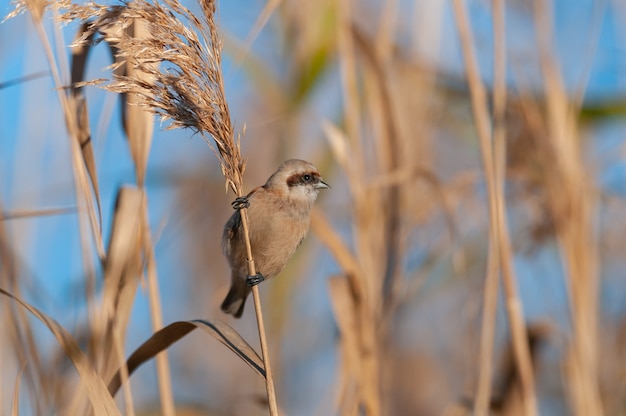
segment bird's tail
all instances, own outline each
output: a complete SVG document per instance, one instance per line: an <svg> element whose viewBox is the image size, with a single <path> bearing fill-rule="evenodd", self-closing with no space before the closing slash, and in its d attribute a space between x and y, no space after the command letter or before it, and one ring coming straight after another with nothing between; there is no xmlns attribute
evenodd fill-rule
<svg viewBox="0 0 626 416"><path fill-rule="evenodd" d="M246 300L250 291L248 287L243 282L243 286L236 284L234 281L226 297L221 305L221 310L228 314L232 314L235 318L239 318L242 316Z"/></svg>

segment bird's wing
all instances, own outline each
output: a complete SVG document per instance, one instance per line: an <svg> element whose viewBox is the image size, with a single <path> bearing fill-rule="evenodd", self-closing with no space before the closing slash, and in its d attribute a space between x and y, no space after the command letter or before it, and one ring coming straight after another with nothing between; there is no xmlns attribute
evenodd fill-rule
<svg viewBox="0 0 626 416"><path fill-rule="evenodd" d="M301 245L305 239L306 235L305 233L300 239L298 243L297 244L296 249L298 249Z"/></svg>
<svg viewBox="0 0 626 416"><path fill-rule="evenodd" d="M255 192L261 188L263 187L261 186L259 186L255 188L249 192L246 196L248 198L250 198Z"/></svg>
<svg viewBox="0 0 626 416"><path fill-rule="evenodd" d="M239 238L239 234L242 226L240 211L236 210L229 219L225 225L223 233L222 242L222 249L224 253L229 259L232 251L232 246L233 242ZM252 196L260 187L257 187L247 194L246 197L250 199Z"/></svg>
<svg viewBox="0 0 626 416"><path fill-rule="evenodd" d="M231 252L231 243L235 241L238 237L238 234L241 227L241 216L239 210L234 212L225 225L223 233L222 242L222 250L226 257L230 258Z"/></svg>

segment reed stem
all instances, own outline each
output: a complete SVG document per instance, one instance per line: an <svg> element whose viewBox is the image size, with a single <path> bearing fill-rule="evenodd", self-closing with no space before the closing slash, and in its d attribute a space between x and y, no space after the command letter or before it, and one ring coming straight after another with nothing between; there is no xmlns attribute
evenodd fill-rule
<svg viewBox="0 0 626 416"><path fill-rule="evenodd" d="M269 408L271 416L278 416L276 397L272 372L271 368L264 323L258 285L252 287L253 297L261 347L262 356L265 370L265 381ZM252 253L249 235L249 226L246 208L241 208L240 211L241 216L248 261L248 270L250 277L257 274ZM243 196L241 194L237 196Z"/></svg>

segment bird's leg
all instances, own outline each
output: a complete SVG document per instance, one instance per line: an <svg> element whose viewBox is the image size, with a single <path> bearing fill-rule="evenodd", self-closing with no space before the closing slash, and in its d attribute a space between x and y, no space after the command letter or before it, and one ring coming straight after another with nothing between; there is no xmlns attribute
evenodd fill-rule
<svg viewBox="0 0 626 416"><path fill-rule="evenodd" d="M234 209L239 210L245 208L247 208L251 205L247 196L240 196L235 199L231 204ZM256 286L260 283L266 279L261 273L257 273L256 275L252 276L246 276L246 283L248 287Z"/></svg>
<svg viewBox="0 0 626 416"><path fill-rule="evenodd" d="M238 210L243 208L247 208L251 205L247 196L240 196L242 197L237 197L230 205L234 208L232 209Z"/></svg>
<svg viewBox="0 0 626 416"><path fill-rule="evenodd" d="M260 273L255 274L257 275L251 276L247 276L246 278L246 282L247 286L251 287L257 285L266 279L265 278L261 273Z"/></svg>

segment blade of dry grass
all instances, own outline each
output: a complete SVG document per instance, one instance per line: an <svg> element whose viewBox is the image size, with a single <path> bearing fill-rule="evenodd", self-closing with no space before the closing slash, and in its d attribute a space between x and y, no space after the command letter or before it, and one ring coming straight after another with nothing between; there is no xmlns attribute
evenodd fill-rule
<svg viewBox="0 0 626 416"><path fill-rule="evenodd" d="M113 218L110 240L107 249L107 256L104 266L104 280L103 297L101 310L102 318L100 329L96 333L97 339L106 339L106 332L114 320L124 329L126 326L142 267L141 254L141 246L142 238L141 231L143 224L141 220L143 199L143 192L133 187L123 187L118 191ZM107 375L110 363L106 359L102 372ZM133 292L129 295L123 295L127 291Z"/></svg>
<svg viewBox="0 0 626 416"><path fill-rule="evenodd" d="M65 57L61 57L58 61L52 52L52 48L42 21L42 17L48 3L39 0L23 1L17 1L15 10L6 17L8 19L26 10L30 11L33 22L48 62L68 133L70 157L72 162L73 181L78 215L79 236L80 236L82 256L87 283L86 287L89 318L93 322L92 308L88 306L93 299L92 292L95 285L95 267L92 254L90 252L90 240L94 243L100 260L104 259L104 248L100 223L100 217L95 210L93 196L91 192L90 182L80 147L80 138L85 126L81 129L79 118L79 104L74 96L68 93L63 87L70 81L63 82L59 68L66 68ZM62 51L64 46L58 24L54 24L56 39L61 45L57 50ZM56 13L55 7L62 7L63 2L49 4ZM87 230L91 226L91 239ZM55 14L56 19L57 23L59 17Z"/></svg>
<svg viewBox="0 0 626 416"><path fill-rule="evenodd" d="M312 211L311 220L311 228L329 250L344 272L351 285L351 290L356 293L356 297L360 299L363 295L363 289L361 284L357 277L362 274L359 263L345 243L344 243L339 235L334 229L320 210L314 207Z"/></svg>
<svg viewBox="0 0 626 416"><path fill-rule="evenodd" d="M153 133L153 114L138 105L141 100L136 93L130 92L122 95L122 122L128 141L135 168L137 185L142 189L145 179L148 159ZM149 230L147 204L144 196L141 213L136 212L130 215L140 214L145 220L142 228L146 234L143 239L145 246L144 250L147 258L147 269L150 307L153 331L157 331L163 327L163 322L154 255ZM171 385L171 379L167 353L157 355L156 362L162 413L167 416L175 415L174 401ZM115 71L115 76L135 78L149 85L153 82L154 76L138 68L137 62L133 60L127 61L119 56L119 42L110 41L109 46L113 52L115 62L118 66ZM127 27L123 28L119 26L109 28L106 36L110 39L127 37L133 39L148 39L152 36L145 21L140 19L133 19ZM84 68L90 48L90 44L80 42L73 48L77 63L73 67L73 82L83 81ZM86 41L92 41L95 34L91 32L87 33L90 24L84 23L77 36L77 40L86 35ZM153 72L158 68L156 63L144 65ZM132 306L135 286L127 298ZM127 407L132 398L127 395ZM140 217L128 216L134 220Z"/></svg>
<svg viewBox="0 0 626 416"><path fill-rule="evenodd" d="M230 326L220 321L193 320L191 321L179 321L168 325L155 333L131 354L126 363L128 374L132 374L138 367L175 343L197 328L204 330L231 350L264 379L266 375L263 361L249 344ZM111 380L108 388L111 395L115 395L122 383L119 370Z"/></svg>
<svg viewBox="0 0 626 416"><path fill-rule="evenodd" d="M65 67L65 59L56 60L42 21L42 17L47 3L39 0L16 1L16 9L5 18L8 19L26 10L30 11L34 24L48 61L53 79L64 116L67 130L71 138L70 144L76 196L80 212L84 203L86 207L86 212L91 225L94 242L101 259L104 255L104 249L98 217L94 209L94 204L89 185L89 181L83 159L79 156L81 153L79 140L81 132L79 120L78 103L74 97L66 94L59 67ZM81 232L81 239L85 248L88 244L86 234ZM56 13L56 8L63 6L64 2L58 2L53 9ZM60 46L59 50L63 49L64 45Z"/></svg>
<svg viewBox="0 0 626 416"><path fill-rule="evenodd" d="M7 80L9 81L0 82L0 90L25 83L34 80L40 79L50 75L48 71L41 71L13 79Z"/></svg>
<svg viewBox="0 0 626 416"><path fill-rule="evenodd" d="M334 158L345 173L351 185L350 190L352 193L352 197L355 198L359 193L363 192L360 188L356 168L352 163L354 157L350 146L348 137L334 124L329 121L323 120L321 125L332 151Z"/></svg>
<svg viewBox="0 0 626 416"><path fill-rule="evenodd" d="M402 161L400 155L402 138L396 120L396 109L385 66L391 52L389 43L385 38L392 35L385 35L384 20L394 20L395 12L395 6L392 1L388 1L384 13L382 26L379 31L384 33L379 39L376 50L370 46L373 42L353 23L352 30L355 45L364 58L363 75L366 88L366 102L370 108L370 112L375 120L371 123L380 126L375 139L377 162L383 174L400 170ZM379 193L384 221L383 225L384 243L381 248L385 251L384 256L386 260L382 288L383 309L388 309L390 305L395 304L393 289L397 286L398 273L401 254L402 188L399 184L391 183ZM386 28L387 32L392 29Z"/></svg>
<svg viewBox="0 0 626 416"><path fill-rule="evenodd" d="M102 366L100 372L103 378L109 379L117 367L121 367L124 362L124 345L127 326L132 309L143 265L141 257L142 225L141 219L144 195L142 191L132 187L122 187L118 192L113 218L111 234L107 251L107 256L104 266L104 281L103 298L101 312L103 316L95 334L96 344L101 346L99 353L102 358ZM125 414L133 414L131 387L127 385L124 391L125 405Z"/></svg>
<svg viewBox="0 0 626 416"><path fill-rule="evenodd" d="M355 43L354 19L351 0L342 0L337 7L337 53L339 57L339 70L341 81L345 134L327 124L325 128L332 149L347 177L353 203L355 254L363 274L355 275L345 272L350 282L351 295L355 304L359 344L354 351L349 352L359 359L359 371L357 395L358 405L367 415L381 415L382 401L380 384L381 376L380 358L381 354L380 327L383 305L381 277L384 273L387 264L381 253L386 253L385 242L385 224L384 199L379 191L375 193L368 188L369 180L378 169L379 160L370 160L365 156L369 150L363 142L365 135L361 133L363 118L361 113L363 105L359 80Z"/></svg>
<svg viewBox="0 0 626 416"><path fill-rule="evenodd" d="M512 263L512 257L508 235L501 185L497 182L496 169L497 161L492 149L493 139L489 125L490 123L485 90L481 81L475 57L472 33L463 0L454 0L453 4L456 23L459 33L471 98L473 113L481 149L489 200L490 236L493 242L489 248L497 249L502 270L506 304L516 361L521 379L524 413L529 416L537 414L537 403L534 384L533 370L528 345L526 341L527 337L521 301L517 293L517 286Z"/></svg>
<svg viewBox="0 0 626 416"><path fill-rule="evenodd" d="M35 392L40 382L37 378L36 369L41 368L42 363L27 312L12 302L4 302L2 316L4 333L15 354L15 361L21 363L31 362L26 371L26 383L29 387L28 391L34 410L38 415L43 413L43 404L37 400L42 394ZM0 286L19 296L20 290L18 277L19 275L20 263L17 256L12 247L13 239L10 235L5 222L0 221ZM3 206L0 202L0 212ZM45 386L42 386L46 395Z"/></svg>
<svg viewBox="0 0 626 416"><path fill-rule="evenodd" d="M71 62L71 87L76 91L81 91L77 84L85 81L85 73L89 55L91 49L93 38L90 38L84 43L72 47L71 50L72 55ZM80 26L76 34L75 39L80 39L89 27L89 23L84 21Z"/></svg>
<svg viewBox="0 0 626 416"><path fill-rule="evenodd" d="M72 214L76 214L76 208L72 207L66 207L68 208L29 209L15 210L8 212L3 212L0 216L0 221L13 220L18 219L39 217L46 216L51 216Z"/></svg>
<svg viewBox="0 0 626 416"><path fill-rule="evenodd" d="M19 372L16 378L13 395L12 408L11 412L12 416L19 416L19 404L20 388L22 376L26 367L28 363L25 362Z"/></svg>
<svg viewBox="0 0 626 416"><path fill-rule="evenodd" d="M143 187L154 128L154 117L151 112L139 106L141 99L136 93L122 94L122 109L123 125L129 142L131 153L135 165L137 185ZM121 57L115 56L117 64L124 63L116 71L116 76L135 78L150 86L154 80L154 76L150 72L142 71L133 61L121 62ZM140 19L135 19L125 31L124 36L128 36L134 39L149 39L151 35L147 23ZM149 64L143 64L153 72L158 68L156 63Z"/></svg>
<svg viewBox="0 0 626 416"><path fill-rule="evenodd" d="M399 18L398 7L398 0L388 0L385 1L379 17L377 30L375 35L374 46L376 55L380 60L380 62L387 62L393 53L394 49L395 36L399 26L398 23Z"/></svg>
<svg viewBox="0 0 626 416"><path fill-rule="evenodd" d="M353 352L359 349L359 340L358 321L355 315L357 308L354 302L348 279L341 277L329 279L329 292L331 305L340 334L340 347L343 367L339 374L337 397L336 395L338 414L347 416L358 415L359 397L353 393L361 389L357 386L362 380L358 357Z"/></svg>
<svg viewBox="0 0 626 416"><path fill-rule="evenodd" d="M82 45L71 49L72 54L70 67L71 71L70 77L73 97L78 106L77 110L78 112L77 116L79 137L78 137L84 161L96 199L99 220L100 232L102 231L102 215L100 194L91 133L88 121L87 103L82 91L76 84L83 81L88 57L91 49L89 45ZM97 295L96 290L96 281L94 273L86 273L85 286L85 296L88 306L88 319L91 328L97 328L95 299ZM97 340L92 338L88 351L92 356L97 353L96 349L98 348ZM81 35L87 28L87 24L82 24L77 32L77 36Z"/></svg>
<svg viewBox="0 0 626 416"><path fill-rule="evenodd" d="M78 123L77 128L77 136L85 165L92 186L97 208L99 229L102 230L102 216L100 194L98 182L90 127L89 124L89 118L86 98L78 91L74 96L77 114L76 118Z"/></svg>
<svg viewBox="0 0 626 416"><path fill-rule="evenodd" d="M89 239L85 230L84 221L85 209L92 228L92 235L101 259L104 251L102 243L101 231L98 225L98 220L93 207L93 201L84 169L84 165L80 162L78 142L79 129L76 111L77 107L76 102L69 97L62 89L62 83L56 61L42 22L42 17L46 6L46 2L36 1L25 1L16 3L16 10L7 17L7 19L25 10L29 10L36 30L45 52L65 120L65 124L70 137L69 144L71 151L71 156L76 200L79 213L78 217L81 242L86 275L94 276L94 269L92 256L87 253L87 248ZM25 331L29 344L35 345L29 340L32 336L29 331ZM33 347L29 352L36 357L37 353ZM62 46L59 50L63 50Z"/></svg>
<svg viewBox="0 0 626 416"><path fill-rule="evenodd" d="M85 165L92 186L96 201L100 231L102 228L102 215L100 194L92 140L88 114L87 102L80 88L75 87L76 84L84 81L84 75L88 56L90 48L87 44L81 46L72 48L71 71L71 89L73 98L76 102L77 136ZM77 35L81 35L86 29L87 25L83 24L79 30Z"/></svg>
<svg viewBox="0 0 626 416"><path fill-rule="evenodd" d="M281 4L282 0L268 0L263 9L252 26L245 40L244 45L239 52L237 60L239 64L247 57L254 42L262 30L266 25L272 15L277 8Z"/></svg>
<svg viewBox="0 0 626 416"><path fill-rule="evenodd" d="M567 380L569 398L575 415L603 415L604 411L599 389L597 342L598 338L599 262L596 210L597 193L590 179L590 169L585 163L577 124L576 109L571 106L552 46L552 6L546 2L534 1L534 15L541 69L546 92L546 115L548 134L555 158L553 172L548 179L549 197L549 208L556 225L556 234L566 278L573 337L567 359L567 370L571 371Z"/></svg>
<svg viewBox="0 0 626 416"><path fill-rule="evenodd" d="M488 255L486 277L483 292L483 307L480 340L478 363L479 366L476 398L474 402L473 411L475 415L488 415L491 398L491 388L493 368L493 347L495 332L495 321L497 309L497 303L499 287L499 271L500 267L499 260L496 248L490 247ZM494 244L495 239L489 244Z"/></svg>
<svg viewBox="0 0 626 416"><path fill-rule="evenodd" d="M479 371L474 411L474 415L488 415L491 398L492 365L497 306L497 296L499 289L498 281L500 265L497 254L498 249L494 247L489 247L488 263L483 295L483 309L479 356ZM493 134L495 163L494 170L496 186L500 189L499 193L503 196L505 149L506 142L505 129L506 92L506 63L505 24L504 3L500 0L492 0L493 18L494 62L494 77L493 100L494 121ZM491 238L490 245L494 244L497 239ZM504 209L502 200L499 209Z"/></svg>
<svg viewBox="0 0 626 416"><path fill-rule="evenodd" d="M124 334L120 334L119 330L116 326L112 331L113 344L115 352L115 358L118 363L120 369L120 378L122 381L123 387L124 407L125 411L124 414L128 416L135 416L132 393L130 383L127 383L129 376L128 372L126 371L124 349L123 341L124 337ZM163 409L163 415L168 415L167 410Z"/></svg>
<svg viewBox="0 0 626 416"><path fill-rule="evenodd" d="M91 356L102 378L108 379L124 360L123 347L127 325L132 309L136 291L143 266L141 258L140 245L141 239L140 222L142 192L132 187L123 187L118 192L109 242L107 249L107 257L103 265L104 271L104 285L98 319L94 319L90 326L90 350ZM79 394L75 394L72 402L67 411L71 413L81 413L85 411L84 398ZM133 403L129 390L126 390L126 414L133 411L128 406Z"/></svg>
<svg viewBox="0 0 626 416"><path fill-rule="evenodd" d="M0 379L0 409L4 408L5 387L5 383L4 379ZM4 357L8 355L5 350L5 343L0 341L0 368L5 368ZM4 285L3 272L0 266L0 285ZM8 327L6 331L8 333ZM1 259L1 253L0 256Z"/></svg>
<svg viewBox="0 0 626 416"><path fill-rule="evenodd" d="M583 67L572 101L572 107L579 110L582 105L587 91L587 86L590 79L593 64L599 42L603 20L608 4L608 0L601 0L594 2L592 13L590 17L591 27L588 37L589 41L586 49L581 60Z"/></svg>
<svg viewBox="0 0 626 416"><path fill-rule="evenodd" d="M144 249L147 265L148 288L151 320L153 333L163 328L163 323L161 303L161 298L159 290L157 273L156 258L154 251L150 229L148 214L147 198L143 197L143 209L142 218L144 219L143 224L144 240ZM161 404L164 415L175 415L175 409L172 386L171 385L171 373L167 354L164 350L156 356L156 363Z"/></svg>
<svg viewBox="0 0 626 416"><path fill-rule="evenodd" d="M111 395L108 391L103 381L96 372L74 338L59 324L53 319L41 311L1 288L0 293L12 299L33 315L46 326L55 337L57 341L78 372L81 381L84 386L96 416L103 415L101 416L121 415Z"/></svg>

